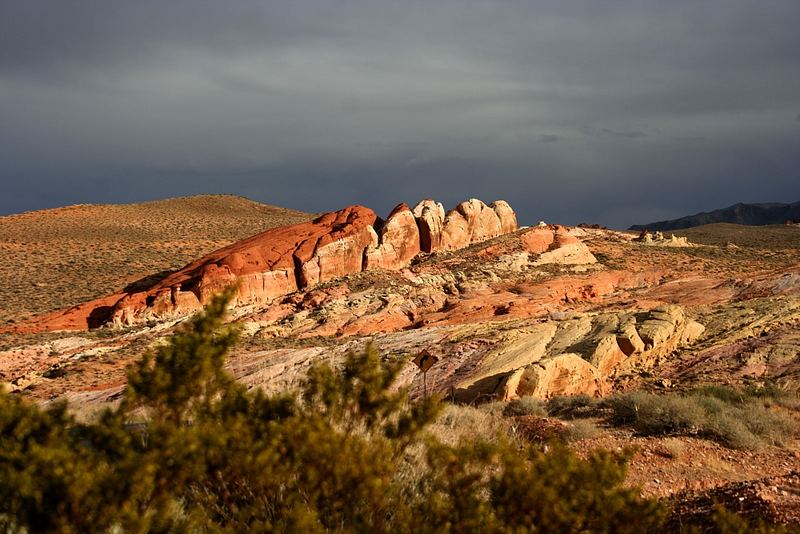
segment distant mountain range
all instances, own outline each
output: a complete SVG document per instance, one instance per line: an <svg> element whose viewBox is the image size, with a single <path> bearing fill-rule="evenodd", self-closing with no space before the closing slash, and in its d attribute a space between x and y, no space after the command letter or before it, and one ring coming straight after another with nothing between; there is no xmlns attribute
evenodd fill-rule
<svg viewBox="0 0 800 534"><path fill-rule="evenodd" d="M646 228L655 231L677 230L715 223L730 223L746 225L759 225L782 224L787 220L800 220L800 201L791 204L777 203L766 203L752 204L738 203L729 207L708 212L703 212L681 218L640 225L633 225L629 229L639 231Z"/></svg>

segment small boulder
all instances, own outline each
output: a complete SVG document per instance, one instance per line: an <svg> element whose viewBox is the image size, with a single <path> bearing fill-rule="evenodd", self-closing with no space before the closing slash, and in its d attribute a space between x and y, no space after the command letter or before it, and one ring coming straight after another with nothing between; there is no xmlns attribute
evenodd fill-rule
<svg viewBox="0 0 800 534"><path fill-rule="evenodd" d="M555 236L554 232L549 227L545 226L528 229L521 237L521 241L525 249L529 252L536 254L541 254L547 251L554 242Z"/></svg>
<svg viewBox="0 0 800 534"><path fill-rule="evenodd" d="M531 396L536 398L543 399L558 395L571 395L584 394L592 396L602 396L608 392L608 386L597 368L576 354L566 353L529 366L525 370L515 393L520 396Z"/></svg>

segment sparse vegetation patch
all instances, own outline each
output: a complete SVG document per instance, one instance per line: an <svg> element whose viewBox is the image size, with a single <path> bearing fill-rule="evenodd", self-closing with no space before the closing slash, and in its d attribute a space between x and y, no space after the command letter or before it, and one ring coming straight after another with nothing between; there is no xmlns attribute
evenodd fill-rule
<svg viewBox="0 0 800 534"><path fill-rule="evenodd" d="M763 391L728 388L715 386L700 388L685 394L658 394L643 392L631 392L611 396L602 403L609 412L606 417L611 424L629 426L645 435L669 435L684 434L705 436L731 448L744 449L755 449L767 445L785 445L799 433L800 429L796 413L774 401L782 397L765 395Z"/></svg>

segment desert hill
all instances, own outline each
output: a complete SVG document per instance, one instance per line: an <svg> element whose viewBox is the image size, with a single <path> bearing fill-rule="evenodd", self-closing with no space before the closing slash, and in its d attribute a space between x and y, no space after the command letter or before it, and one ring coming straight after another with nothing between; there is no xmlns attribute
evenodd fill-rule
<svg viewBox="0 0 800 534"><path fill-rule="evenodd" d="M752 204L738 203L729 207L708 212L703 212L671 220L654 222L647 224L632 225L629 229L640 231L646 228L653 231L664 231L682 229L717 223L729 223L743 225L752 225L757 226L782 224L788 220L800 220L800 201L791 204L777 203L770 203Z"/></svg>
<svg viewBox="0 0 800 534"><path fill-rule="evenodd" d="M122 205L77 205L0 217L0 324L71 305L116 291L140 279L180 268L196 257L269 228L309 220L312 215L260 203L230 195L204 195Z"/></svg>
<svg viewBox="0 0 800 534"><path fill-rule="evenodd" d="M776 225L752 226L729 223L716 223L673 231L676 236L686 237L690 242L706 245L733 247L731 246L746 247L752 250L758 250L791 249L800 246L800 232L796 226Z"/></svg>

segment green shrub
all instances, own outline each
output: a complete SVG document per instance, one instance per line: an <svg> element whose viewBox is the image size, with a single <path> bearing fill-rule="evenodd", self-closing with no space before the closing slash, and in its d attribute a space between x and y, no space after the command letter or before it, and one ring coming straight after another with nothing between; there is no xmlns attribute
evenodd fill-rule
<svg viewBox="0 0 800 534"><path fill-rule="evenodd" d="M692 390L691 393L700 397L711 397L730 404L740 403L743 402L748 395L744 392L729 386L721 385L703 385Z"/></svg>
<svg viewBox="0 0 800 534"><path fill-rule="evenodd" d="M731 408L730 404L716 396L708 396L697 393L692 393L688 398L699 405L706 414L708 416L712 416L717 414L721 414L729 412Z"/></svg>
<svg viewBox="0 0 800 534"><path fill-rule="evenodd" d="M597 404L596 399L584 394L580 395L576 395L554 396L547 401L547 410L549 415L565 419L573 419L579 417L591 416Z"/></svg>
<svg viewBox="0 0 800 534"><path fill-rule="evenodd" d="M586 461L579 460L565 447L556 447L547 453L534 449L529 450L528 457L507 450L502 458L504 467L491 483L491 502L496 515L504 521L503 531L522 532L534 525L540 532L642 532L660 525L664 511L655 501L641 500L636 489L622 489L625 475L624 464L628 457L626 453L620 456L602 451L595 453Z"/></svg>
<svg viewBox="0 0 800 534"><path fill-rule="evenodd" d="M781 388L774 383L770 382L762 384L749 384L744 387L743 391L747 396L752 397L775 399L779 399L787 397L797 397L797 392L793 393Z"/></svg>
<svg viewBox="0 0 800 534"><path fill-rule="evenodd" d="M568 442L571 442L595 438L600 434L600 430L594 422L583 419L576 419L569 423L562 435L563 439Z"/></svg>
<svg viewBox="0 0 800 534"><path fill-rule="evenodd" d="M532 415L542 417L546 416L547 412L542 402L532 397L522 397L509 401L506 405L503 411L503 415L508 416L523 416Z"/></svg>
<svg viewBox="0 0 800 534"><path fill-rule="evenodd" d="M761 444L761 439L748 429L746 424L732 412L727 411L711 415L708 419L703 429L703 434L707 437L712 439L728 447L736 449L751 450L757 449Z"/></svg>
<svg viewBox="0 0 800 534"><path fill-rule="evenodd" d="M63 404L44 411L4 393L0 394L0 530L11 531L26 529L33 531L102 530L111 526L110 517L115 514L125 515L131 511L130 503L114 498L106 499L107 494L114 496L114 487L110 482L110 465L98 454L75 438L80 429L67 413Z"/></svg>
<svg viewBox="0 0 800 534"><path fill-rule="evenodd" d="M746 404L759 399L766 405L775 405L794 410L800 409L800 396L797 391L790 391L779 387L773 383L769 383L758 385L748 385L742 388L720 385L705 385L693 389L690 393L708 397L714 397L730 404Z"/></svg>
<svg viewBox="0 0 800 534"><path fill-rule="evenodd" d="M645 435L695 434L707 437L731 448L744 449L755 449L765 445L783 445L799 432L798 420L781 408L765 406L763 398L752 396L745 392L725 387L714 386L696 389L686 395L678 394L656 394L639 391L614 395L604 400L603 405L611 411L607 419L612 425L629 426Z"/></svg>
<svg viewBox="0 0 800 534"><path fill-rule="evenodd" d="M781 388L772 383L768 383L760 386L748 385L744 390L748 396L755 398L763 399L766 404L772 404L795 411L800 410L800 391L796 390L792 391Z"/></svg>
<svg viewBox="0 0 800 534"><path fill-rule="evenodd" d="M736 414L743 422L749 431L770 445L786 445L790 438L798 433L798 421L796 417L780 409L768 407L756 400L748 403L738 409Z"/></svg>
<svg viewBox="0 0 800 534"><path fill-rule="evenodd" d="M609 419L612 424L630 426L644 434L656 435L680 432L691 432L700 428L705 420L705 413L701 406L691 399L675 395L657 395L639 391L611 396L603 404L610 408L612 413Z"/></svg>
<svg viewBox="0 0 800 534"><path fill-rule="evenodd" d="M754 520L749 520L731 511L720 505L717 505L714 510L710 518L710 525L704 531L716 534L786 534L797 531L781 525L772 525L760 519ZM695 531L700 531L700 529L695 529Z"/></svg>

